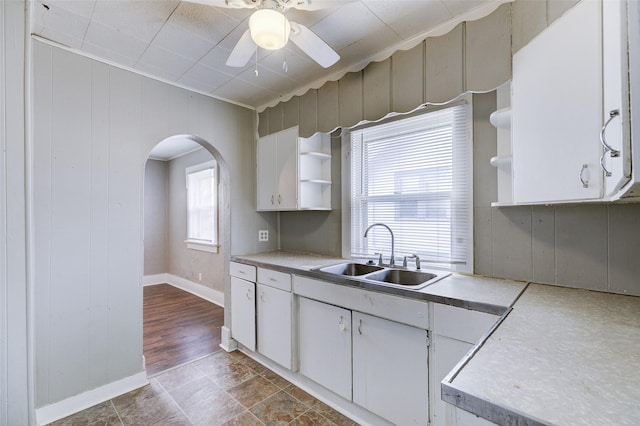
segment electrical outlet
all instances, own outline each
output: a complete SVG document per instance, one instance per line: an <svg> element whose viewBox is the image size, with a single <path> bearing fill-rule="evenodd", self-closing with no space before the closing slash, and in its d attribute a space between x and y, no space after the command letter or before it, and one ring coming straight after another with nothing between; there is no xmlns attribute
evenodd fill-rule
<svg viewBox="0 0 640 426"><path fill-rule="evenodd" d="M202 279L202 274L200 271L198 274L198 279L201 283Z"/></svg>
<svg viewBox="0 0 640 426"><path fill-rule="evenodd" d="M269 231L267 230L259 230L258 233L258 241L261 242L265 242L269 240Z"/></svg>

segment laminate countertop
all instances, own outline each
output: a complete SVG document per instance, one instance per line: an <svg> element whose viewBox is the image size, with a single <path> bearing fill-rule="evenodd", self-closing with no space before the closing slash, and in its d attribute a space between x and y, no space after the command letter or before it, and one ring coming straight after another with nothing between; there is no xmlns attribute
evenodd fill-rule
<svg viewBox="0 0 640 426"><path fill-rule="evenodd" d="M233 256L232 261L258 266L332 282L338 284L415 299L445 304L500 315L504 314L515 301L526 286L525 282L458 274L453 274L419 290L412 290L395 286L362 281L354 277L349 277L312 270L315 268L352 261L345 259L282 251L275 251L255 254ZM437 274L443 271L432 271Z"/></svg>
<svg viewBox="0 0 640 426"><path fill-rule="evenodd" d="M499 424L522 425L640 425L640 297L620 295L499 279L453 274L411 295L388 288L370 289L414 298L500 314L502 318L442 382L442 398L451 404ZM319 274L311 269L346 261L344 259L285 252L271 252L233 257L234 261L272 268L326 280L328 274ZM360 286L347 280L335 280L339 284Z"/></svg>

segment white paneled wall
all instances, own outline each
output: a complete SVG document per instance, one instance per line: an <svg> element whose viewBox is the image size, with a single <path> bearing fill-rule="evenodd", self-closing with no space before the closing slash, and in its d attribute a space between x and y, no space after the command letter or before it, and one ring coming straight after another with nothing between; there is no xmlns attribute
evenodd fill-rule
<svg viewBox="0 0 640 426"><path fill-rule="evenodd" d="M24 78L25 52L29 42L22 37L25 32L25 0L1 0L0 5L0 425L16 425L31 424L30 405L31 401L28 374L29 358L27 350L28 344L28 305L29 295L27 281L26 211L25 138L25 118L24 109L25 91Z"/></svg>
<svg viewBox="0 0 640 426"><path fill-rule="evenodd" d="M161 140L177 134L196 135L211 143L226 163L231 184L230 198L232 243L225 239L225 253L242 253L255 251L256 230L265 226L267 220L255 213L254 116L252 111L189 92L38 42L34 42L34 118L35 298L36 407L42 407L142 372L142 291L143 261L142 224L144 164L149 151Z"/></svg>

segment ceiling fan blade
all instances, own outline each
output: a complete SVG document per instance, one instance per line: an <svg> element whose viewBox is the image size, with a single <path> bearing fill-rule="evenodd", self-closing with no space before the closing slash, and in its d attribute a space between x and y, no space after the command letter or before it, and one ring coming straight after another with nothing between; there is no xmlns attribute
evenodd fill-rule
<svg viewBox="0 0 640 426"><path fill-rule="evenodd" d="M255 8L255 4L252 2L247 3L243 0L182 0L187 2L194 3L202 4L210 6L228 8L233 8L237 9L244 8Z"/></svg>
<svg viewBox="0 0 640 426"><path fill-rule="evenodd" d="M241 67L245 66L251 57L255 53L257 46L253 41L251 37L250 30L247 29L243 34L235 46L227 60L226 63L227 66L236 67Z"/></svg>
<svg viewBox="0 0 640 426"><path fill-rule="evenodd" d="M280 3L282 3L285 9L293 8L303 10L311 11L329 8L334 7L338 7L350 2L357 1L355 0L280 0Z"/></svg>
<svg viewBox="0 0 640 426"><path fill-rule="evenodd" d="M319 37L305 26L294 22L290 22L292 29L290 40L294 43L305 53L324 68L327 68L336 63L341 57L327 44Z"/></svg>

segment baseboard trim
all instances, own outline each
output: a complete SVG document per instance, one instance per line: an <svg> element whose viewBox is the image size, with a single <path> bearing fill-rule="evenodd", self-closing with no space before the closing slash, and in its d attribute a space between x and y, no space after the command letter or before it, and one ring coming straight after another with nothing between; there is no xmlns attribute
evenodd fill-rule
<svg viewBox="0 0 640 426"><path fill-rule="evenodd" d="M163 274L147 275L143 276L143 278L142 282L143 286L147 286L160 284L167 283L168 275L167 273L161 273Z"/></svg>
<svg viewBox="0 0 640 426"><path fill-rule="evenodd" d="M36 423L39 425L46 425L93 406L146 385L149 384L145 370L136 374L91 390L52 404L36 409Z"/></svg>
<svg viewBox="0 0 640 426"><path fill-rule="evenodd" d="M224 293L191 281L181 277L170 274L166 274L166 280L165 282L176 287L209 301L221 307L224 307Z"/></svg>
<svg viewBox="0 0 640 426"><path fill-rule="evenodd" d="M224 326L221 329L221 340L220 347L226 351L226 352L230 352L234 351L239 348L237 342L231 336L231 331L228 327Z"/></svg>
<svg viewBox="0 0 640 426"><path fill-rule="evenodd" d="M195 295L219 306L224 308L224 293L206 286L199 284L178 276L168 273L162 273L164 274L149 275L143 276L143 286L148 286L166 283Z"/></svg>

